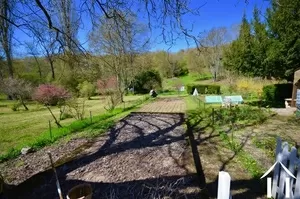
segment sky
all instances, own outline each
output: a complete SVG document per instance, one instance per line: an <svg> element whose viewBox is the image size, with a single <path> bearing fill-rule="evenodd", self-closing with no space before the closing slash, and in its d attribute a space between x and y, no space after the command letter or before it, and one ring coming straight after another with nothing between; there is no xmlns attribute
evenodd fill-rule
<svg viewBox="0 0 300 199"><path fill-rule="evenodd" d="M190 6L194 8L200 7L199 15L188 15L183 18L183 23L186 28L192 29L192 34L196 36L212 28L217 27L224 27L232 28L229 30L235 30L231 27L236 27L240 24L243 14L246 13L248 19L251 20L253 10L255 5L261 10L262 14L263 14L270 3L266 0L248 0L247 3L243 0L191 0ZM195 47L195 45L192 41L188 44L184 38L178 38L172 46L166 44L160 35L162 31L159 29L152 29L151 38L151 44L150 51L167 50L171 52L176 52L180 50ZM83 20L84 25L82 25L77 35L79 40L87 50L88 48L87 35L92 26L88 17ZM18 44L18 41L29 41L32 39L27 36L20 30L16 29L14 37L18 40L15 48L16 52L21 57L26 51L24 46ZM238 28L235 28L236 33ZM141 16L141 21L143 21Z"/></svg>
<svg viewBox="0 0 300 199"><path fill-rule="evenodd" d="M206 4L200 8L200 16L188 16L185 20L186 24L193 24L193 31L194 35L207 31L215 27L226 27L230 28L237 27L241 22L243 14L246 13L247 19L251 20L254 7L257 6L262 13L262 18L265 11L269 4L269 2L265 0L248 0L248 3L245 3L245 0L209 0L205 1L201 0L192 0L192 6L195 7ZM170 50L174 52L191 47L196 47L193 44L189 46L184 39L179 39L176 43ZM166 50L170 47L163 43L154 45L153 46L152 50Z"/></svg>

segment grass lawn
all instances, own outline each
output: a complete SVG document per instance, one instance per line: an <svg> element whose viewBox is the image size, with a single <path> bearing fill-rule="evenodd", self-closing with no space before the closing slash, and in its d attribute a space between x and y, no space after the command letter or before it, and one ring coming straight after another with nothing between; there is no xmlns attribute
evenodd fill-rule
<svg viewBox="0 0 300 199"><path fill-rule="evenodd" d="M176 81L180 80L181 83L186 86L187 84L198 83L202 83L204 80L204 83L207 79L207 81L211 81L211 75L207 74L200 75L198 74L188 74L190 75L182 76L177 78L177 77L166 79L164 79L163 84L164 91L165 90L175 90L174 84L175 86L176 82Z"/></svg>
<svg viewBox="0 0 300 199"><path fill-rule="evenodd" d="M54 128L55 126L53 119L48 110L44 106L37 104L33 102L28 105L29 111L22 110L16 111L12 111L10 107L15 102L3 99L0 99L0 119L1 123L0 128L0 155L6 153L10 149L21 145L24 143L28 143L33 141L43 132L48 130L48 121L50 120ZM91 110L93 116L99 115L105 112L104 105L105 107L105 101L99 97L93 97L92 100L87 100L85 107L85 116L88 118ZM126 107L130 106L138 100L143 98L143 96L125 96L125 104L122 104L118 107ZM71 123L76 120L73 118L69 118L61 121L61 123L63 126ZM59 109L55 107L52 108L55 115L59 115Z"/></svg>

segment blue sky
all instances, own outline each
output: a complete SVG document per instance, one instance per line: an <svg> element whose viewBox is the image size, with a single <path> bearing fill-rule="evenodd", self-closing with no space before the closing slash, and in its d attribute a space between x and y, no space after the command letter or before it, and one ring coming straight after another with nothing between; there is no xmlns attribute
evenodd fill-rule
<svg viewBox="0 0 300 199"><path fill-rule="evenodd" d="M194 23L193 29L193 33L196 35L206 30L208 30L214 27L219 27L223 26L228 27L237 26L241 21L243 14L246 13L248 19L251 20L253 11L255 5L264 13L269 4L269 2L265 0L248 0L248 3L245 3L245 0L209 0L205 1L201 0L192 0L192 6L195 7L205 4L204 6L200 8L200 16L188 16L185 20L186 24L190 24ZM179 39L176 43L170 50L174 52L194 46L195 45L188 46L187 42L183 39ZM162 43L163 44L157 44L153 46L152 50L166 50L170 47Z"/></svg>
<svg viewBox="0 0 300 199"><path fill-rule="evenodd" d="M189 28L193 27L192 35L197 35L202 32L210 29L214 27L222 27L220 26L230 27L237 26L241 21L244 12L245 12L249 20L251 19L253 10L256 4L263 13L267 7L269 2L265 0L248 0L248 3L245 3L245 0L191 0L191 7L195 8L204 5L200 9L200 16L191 15L184 17L184 23L185 27ZM192 41L189 46L186 41L182 38L176 40L175 44L171 48L162 41L162 37L157 36L162 32L158 29L152 29L152 40L151 51L162 50L168 50L174 52L191 47L195 46ZM81 43L85 43L84 47L88 48L87 42L87 34L91 27L91 22L90 24L89 17L83 20L84 25L82 25L80 31L79 29L78 37ZM31 39L19 30L17 28L15 31L15 38L18 38L19 41L28 41ZM15 48L16 52L20 54L25 53L25 49L18 44Z"/></svg>

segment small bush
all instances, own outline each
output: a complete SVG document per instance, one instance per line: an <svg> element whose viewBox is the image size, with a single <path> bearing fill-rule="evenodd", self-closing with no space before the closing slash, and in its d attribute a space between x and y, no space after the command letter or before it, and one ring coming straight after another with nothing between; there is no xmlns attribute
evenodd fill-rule
<svg viewBox="0 0 300 199"><path fill-rule="evenodd" d="M148 93L152 88L158 89L162 88L162 79L158 71L153 70L149 70L141 73L134 78L135 80L132 86L134 86L135 93L144 94Z"/></svg>
<svg viewBox="0 0 300 199"><path fill-rule="evenodd" d="M190 84L188 85L187 86L187 93L192 94L193 94L194 89L197 89L198 93L201 94L220 94L220 89L221 89L219 85L212 85L196 84Z"/></svg>
<svg viewBox="0 0 300 199"><path fill-rule="evenodd" d="M264 86L263 89L263 99L269 106L276 107L285 107L284 101L285 103L285 98L291 98L292 94L293 86L293 84L271 84L273 85Z"/></svg>
<svg viewBox="0 0 300 199"><path fill-rule="evenodd" d="M117 77L113 76L105 79L102 79L97 81L97 85L98 91L100 95L109 95L116 92L118 88L118 84Z"/></svg>
<svg viewBox="0 0 300 199"><path fill-rule="evenodd" d="M189 71L188 68L187 68L183 66L180 67L175 69L177 70L174 71L174 76L177 77L188 75Z"/></svg>
<svg viewBox="0 0 300 199"><path fill-rule="evenodd" d="M19 103L15 103L11 105L12 112L13 111L18 111L20 106L22 105Z"/></svg>
<svg viewBox="0 0 300 199"><path fill-rule="evenodd" d="M216 120L221 124L227 124L230 122L236 123L236 122L240 123L244 123L246 122L247 124L260 123L264 122L267 118L268 116L267 112L266 112L262 109L255 108L250 106L240 106L242 107L237 107L229 109L222 109L216 110Z"/></svg>
<svg viewBox="0 0 300 199"><path fill-rule="evenodd" d="M68 119L69 118L73 118L72 114L68 113L63 113L61 116L60 120Z"/></svg>
<svg viewBox="0 0 300 199"><path fill-rule="evenodd" d="M62 102L65 102L66 100L71 98L71 94L65 89L62 87L57 86L49 84L41 84L36 90L33 96L33 99L46 106L54 106Z"/></svg>
<svg viewBox="0 0 300 199"><path fill-rule="evenodd" d="M84 97L88 99L95 94L95 90L96 90L95 86L91 83L87 81L83 81L85 82L79 84L77 88L79 91L80 97Z"/></svg>

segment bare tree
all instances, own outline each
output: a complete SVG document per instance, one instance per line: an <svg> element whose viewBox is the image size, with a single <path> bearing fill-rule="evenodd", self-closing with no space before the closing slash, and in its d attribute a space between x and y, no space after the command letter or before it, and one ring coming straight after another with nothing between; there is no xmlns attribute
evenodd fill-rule
<svg viewBox="0 0 300 199"><path fill-rule="evenodd" d="M204 63L210 70L213 76L213 80L216 81L217 79L217 74L218 74L221 67L221 63L223 47L227 43L228 39L227 34L227 30L224 26L219 28L213 28L209 31L204 34L205 35L201 42L205 47L202 56Z"/></svg>
<svg viewBox="0 0 300 199"><path fill-rule="evenodd" d="M14 73L12 61L12 43L13 27L11 23L9 22L13 22L12 11L14 8L14 0L0 0L0 15L4 17L0 17L0 43L4 51L8 69L9 75L12 79L14 77Z"/></svg>
<svg viewBox="0 0 300 199"><path fill-rule="evenodd" d="M40 79L42 78L42 71L40 66L40 62L38 58L39 53L36 47L34 42L25 42L25 43L27 50L28 54L31 55L34 59L37 66L38 71Z"/></svg>
<svg viewBox="0 0 300 199"><path fill-rule="evenodd" d="M16 20L12 20L4 14L0 12L0 18L20 29L25 30L30 23L33 16L39 17L48 28L54 31L56 35L55 37L62 48L73 45L78 51L85 51L84 47L77 40L72 37L72 30L68 24L72 24L74 22L70 16L78 16L76 23L82 23L81 18L89 17L91 22L94 26L100 17L104 17L108 19L118 18L118 15L111 11L115 9L121 11L124 13L138 13L138 15L144 18L150 29L160 29L163 41L171 46L174 44L175 40L184 38L189 44L192 40L199 48L200 44L198 38L192 34L193 28L193 24L189 23L185 24L183 19L187 15L198 15L201 7L205 5L206 1L201 2L196 5L191 3L190 0L143 0L139 1L131 0L112 0L108 1L100 0L94 0L90 1L82 0L72 2L72 0L53 0L49 1L45 0L40 0L30 1L27 0L23 1L18 1L17 3L15 15ZM64 19L57 23L57 16ZM64 15L69 12L72 9L72 15ZM54 11L58 11L62 14L57 15ZM59 5L54 8L54 5Z"/></svg>
<svg viewBox="0 0 300 199"><path fill-rule="evenodd" d="M148 41L145 30L143 25L138 23L135 16L132 14L125 14L118 11L114 9L115 15L119 15L119 17L110 19L104 18L101 19L99 27L92 32L90 36L91 41L90 44L92 49L96 52L102 56L106 56L103 60L105 63L106 67L112 75L116 76L117 80L117 87L122 101L125 90L130 84L132 79L137 72L134 69L134 62L137 54L143 51L147 45Z"/></svg>
<svg viewBox="0 0 300 199"><path fill-rule="evenodd" d="M20 79L6 78L8 79L4 79L1 85L1 91L7 95L20 101L20 103L24 106L25 110L28 110L28 108L26 105L25 100L30 98L33 90L32 85L24 80Z"/></svg>
<svg viewBox="0 0 300 199"><path fill-rule="evenodd" d="M49 64L51 72L51 76L54 81L55 77L55 71L54 67L55 57L58 51L58 45L55 38L55 33L52 31L43 26L39 21L34 21L30 27L31 33L32 31L32 36L34 39L36 45L32 46L29 47L31 47L30 51L37 55L43 55L46 59Z"/></svg>
<svg viewBox="0 0 300 199"><path fill-rule="evenodd" d="M76 51L77 51L76 45L77 39L77 34L79 26L79 21L75 8L75 1L73 0L53 0L53 7L57 9L52 11L55 16L58 18L54 20L59 28L65 34L62 34L60 38L59 37L61 43L63 44L63 49L65 53L72 53Z"/></svg>

